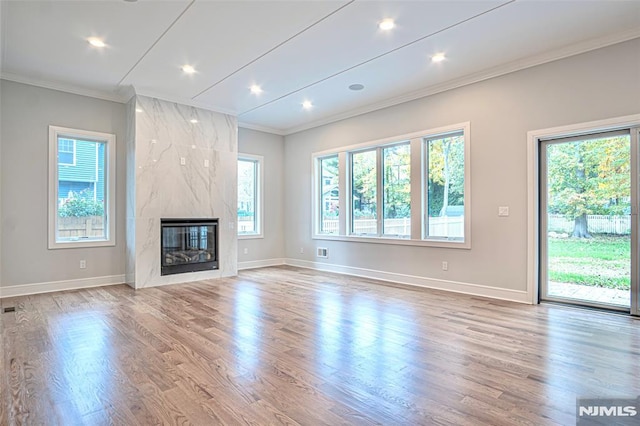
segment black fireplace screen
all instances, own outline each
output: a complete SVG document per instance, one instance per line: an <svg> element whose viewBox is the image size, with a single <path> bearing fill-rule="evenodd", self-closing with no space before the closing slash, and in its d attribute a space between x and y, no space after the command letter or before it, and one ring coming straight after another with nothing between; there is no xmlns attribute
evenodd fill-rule
<svg viewBox="0 0 640 426"><path fill-rule="evenodd" d="M161 275L165 275L218 269L218 219L161 219Z"/></svg>

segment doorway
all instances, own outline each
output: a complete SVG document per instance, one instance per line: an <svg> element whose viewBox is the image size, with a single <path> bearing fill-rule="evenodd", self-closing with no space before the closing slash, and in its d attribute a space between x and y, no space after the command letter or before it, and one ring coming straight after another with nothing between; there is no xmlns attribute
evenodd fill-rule
<svg viewBox="0 0 640 426"><path fill-rule="evenodd" d="M553 137L539 140L539 231L539 300L550 301L610 309L638 314L637 302L638 298L638 237L638 202L637 127L618 130L584 134L568 137Z"/></svg>

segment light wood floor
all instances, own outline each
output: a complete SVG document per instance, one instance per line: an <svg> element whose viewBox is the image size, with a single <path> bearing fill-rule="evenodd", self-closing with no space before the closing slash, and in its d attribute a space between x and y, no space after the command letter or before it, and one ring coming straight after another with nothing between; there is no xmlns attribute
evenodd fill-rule
<svg viewBox="0 0 640 426"><path fill-rule="evenodd" d="M161 287L135 291L124 285L1 300L2 307L16 305L16 313L0 313L1 348L0 367L0 425L25 424L72 425L227 424L319 424L453 425L575 424L576 397L635 397L640 394L640 322L629 317L549 305L529 306L450 293L388 285L373 281L288 267L243 271L237 278Z"/></svg>

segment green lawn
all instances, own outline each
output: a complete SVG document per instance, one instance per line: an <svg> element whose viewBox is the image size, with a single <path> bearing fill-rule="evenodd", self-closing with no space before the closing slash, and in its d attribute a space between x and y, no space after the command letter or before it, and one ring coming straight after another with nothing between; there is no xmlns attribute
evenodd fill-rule
<svg viewBox="0 0 640 426"><path fill-rule="evenodd" d="M569 283L584 285L628 290L630 286L630 236L595 236L590 239L581 239L567 238L563 239L549 238L549 279L554 282Z"/></svg>

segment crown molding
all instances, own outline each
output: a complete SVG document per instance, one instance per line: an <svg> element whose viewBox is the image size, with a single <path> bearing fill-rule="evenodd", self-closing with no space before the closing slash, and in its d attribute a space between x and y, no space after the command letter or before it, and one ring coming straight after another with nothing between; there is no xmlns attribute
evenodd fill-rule
<svg viewBox="0 0 640 426"><path fill-rule="evenodd" d="M547 63L559 60L634 39L640 38L640 27L600 38L589 40L534 56L514 61L440 84L431 86L378 102L373 103L319 120L288 128L282 130L285 136L335 122L411 101L493 78Z"/></svg>
<svg viewBox="0 0 640 426"><path fill-rule="evenodd" d="M281 136L285 136L287 134L281 129L273 128L265 126L244 122L238 121L238 127L268 133L277 135Z"/></svg>
<svg viewBox="0 0 640 426"><path fill-rule="evenodd" d="M103 100L121 103L125 103L128 99L124 99L122 95L114 92L104 91L66 83L50 81L16 74L7 72L0 72L0 79L39 87L78 95L90 97Z"/></svg>
<svg viewBox="0 0 640 426"><path fill-rule="evenodd" d="M440 93L507 74L602 48L634 39L640 38L640 28L635 28L611 35L578 43L538 55L514 61L440 84L434 85L337 114L322 119L283 129L255 124L244 121L238 123L239 127L285 136L342 120ZM150 91L137 89L131 86L121 86L115 91L103 91L66 83L43 80L7 72L0 72L0 79L16 82L69 93L120 103L126 103L136 94L178 103L208 110L237 117L237 111L213 107L200 102Z"/></svg>

